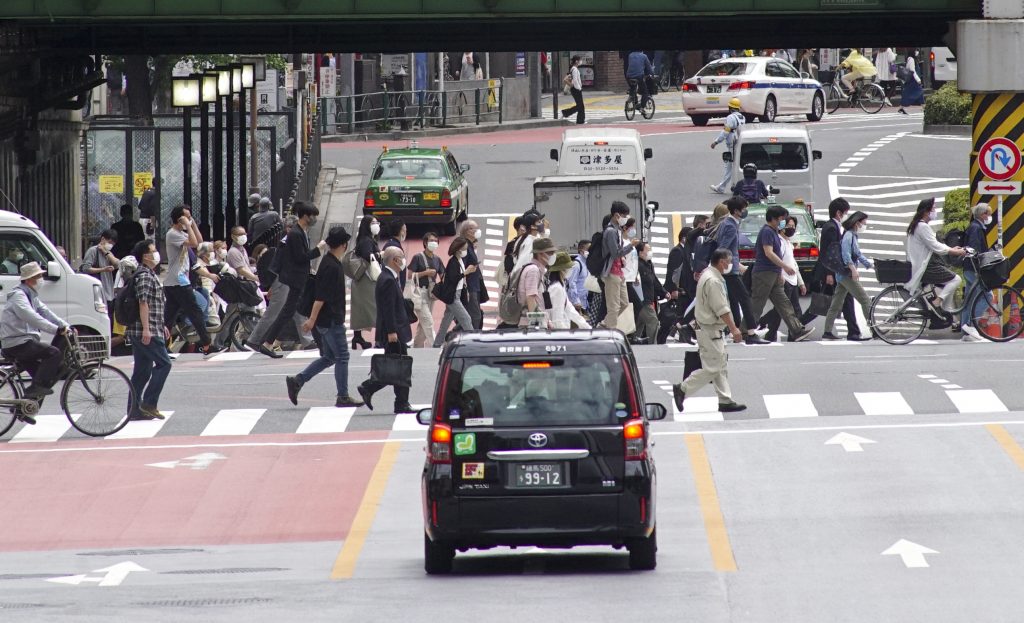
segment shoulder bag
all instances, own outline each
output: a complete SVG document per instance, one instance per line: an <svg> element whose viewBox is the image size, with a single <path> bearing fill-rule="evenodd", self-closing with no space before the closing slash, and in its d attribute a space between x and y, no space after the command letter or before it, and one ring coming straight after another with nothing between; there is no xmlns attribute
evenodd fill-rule
<svg viewBox="0 0 1024 623"><path fill-rule="evenodd" d="M376 255L371 255L366 272L371 281L377 281L381 273L381 266Z"/></svg>

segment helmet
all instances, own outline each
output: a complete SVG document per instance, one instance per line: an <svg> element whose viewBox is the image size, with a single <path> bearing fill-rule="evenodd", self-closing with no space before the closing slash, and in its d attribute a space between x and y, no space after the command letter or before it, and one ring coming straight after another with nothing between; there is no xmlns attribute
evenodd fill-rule
<svg viewBox="0 0 1024 623"><path fill-rule="evenodd" d="M743 166L743 174L744 178L756 178L758 171L756 165L752 163L749 163Z"/></svg>
<svg viewBox="0 0 1024 623"><path fill-rule="evenodd" d="M732 110L739 110L741 107L741 103L738 97L733 97L729 102L729 108Z"/></svg>

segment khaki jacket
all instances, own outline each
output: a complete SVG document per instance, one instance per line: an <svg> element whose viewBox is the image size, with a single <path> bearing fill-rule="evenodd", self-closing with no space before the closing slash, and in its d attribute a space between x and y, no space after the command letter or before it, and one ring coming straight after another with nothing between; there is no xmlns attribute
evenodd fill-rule
<svg viewBox="0 0 1024 623"><path fill-rule="evenodd" d="M702 272L697 287L695 317L700 327L705 330L720 331L726 327L720 316L731 311L729 304L724 277L714 266L710 266Z"/></svg>

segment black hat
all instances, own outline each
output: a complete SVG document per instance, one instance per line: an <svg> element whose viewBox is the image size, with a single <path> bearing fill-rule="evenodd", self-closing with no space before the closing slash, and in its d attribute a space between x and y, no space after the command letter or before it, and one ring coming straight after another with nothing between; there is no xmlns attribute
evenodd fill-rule
<svg viewBox="0 0 1024 623"><path fill-rule="evenodd" d="M329 248L333 249L348 243L352 236L346 231L344 227L339 225L331 228L325 240Z"/></svg>

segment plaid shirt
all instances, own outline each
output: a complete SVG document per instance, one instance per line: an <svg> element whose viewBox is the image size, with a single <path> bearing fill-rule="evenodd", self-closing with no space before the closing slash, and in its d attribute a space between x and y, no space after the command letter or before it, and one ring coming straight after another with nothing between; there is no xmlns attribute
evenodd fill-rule
<svg viewBox="0 0 1024 623"><path fill-rule="evenodd" d="M163 339L164 314L165 302L163 288L158 278L152 270L143 265L139 267L132 279L135 285L137 297L140 303L145 302L149 304L149 328L154 338ZM126 328L126 338L131 341L141 343L143 329L141 319Z"/></svg>

